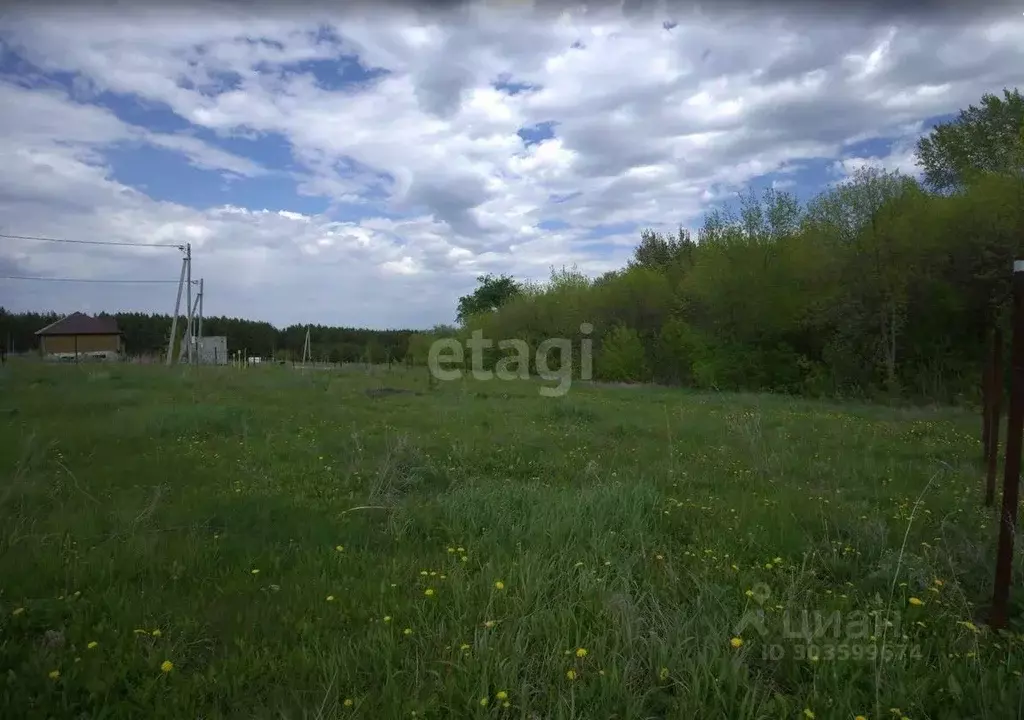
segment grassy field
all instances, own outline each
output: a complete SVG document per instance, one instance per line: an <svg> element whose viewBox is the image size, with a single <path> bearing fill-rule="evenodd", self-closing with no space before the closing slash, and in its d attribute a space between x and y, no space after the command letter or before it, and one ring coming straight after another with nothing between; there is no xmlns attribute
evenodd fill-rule
<svg viewBox="0 0 1024 720"><path fill-rule="evenodd" d="M764 396L697 394L675 389L574 387L565 398L544 398L534 382L453 382L430 390L422 373L302 372L283 367L185 369L8 365L0 375L0 677L0 713L6 718L715 718L1010 718L1020 714L1024 649L1019 629L996 636L980 624L991 587L996 513L982 508L977 414L959 409L898 409ZM417 393L373 394L383 385ZM1020 572L1013 615L1020 616Z"/></svg>

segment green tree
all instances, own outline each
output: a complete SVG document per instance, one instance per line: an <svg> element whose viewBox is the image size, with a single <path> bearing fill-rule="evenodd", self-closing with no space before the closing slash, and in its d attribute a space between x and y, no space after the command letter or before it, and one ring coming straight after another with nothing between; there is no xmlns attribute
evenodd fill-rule
<svg viewBox="0 0 1024 720"><path fill-rule="evenodd" d="M918 161L924 172L925 180L930 187L942 191L963 189L976 175L992 173L999 174L1020 173L1024 164L1024 98L1016 88L1012 91L1004 89L1002 97L985 93L979 106L972 105L960 111L955 120L937 125L928 135L921 138L917 145Z"/></svg>
<svg viewBox="0 0 1024 720"><path fill-rule="evenodd" d="M477 277L479 285L473 293L460 297L458 301L457 312L457 321L462 324L471 316L479 313L495 311L522 292L522 285L512 277L503 274L499 276L488 274Z"/></svg>

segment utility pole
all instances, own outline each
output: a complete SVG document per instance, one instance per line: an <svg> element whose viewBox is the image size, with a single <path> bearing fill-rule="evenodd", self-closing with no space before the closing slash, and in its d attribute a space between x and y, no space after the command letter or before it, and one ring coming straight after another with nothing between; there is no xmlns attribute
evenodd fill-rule
<svg viewBox="0 0 1024 720"><path fill-rule="evenodd" d="M188 310L188 317L186 326L187 330L187 362L191 365L193 358L193 349L192 347L193 339L192 281L191 276L191 245L187 242L186 247L187 279L186 277L187 287L186 306Z"/></svg>
<svg viewBox="0 0 1024 720"><path fill-rule="evenodd" d="M184 257L180 276L174 312L172 318L172 322L166 360L166 365L169 366L177 360L173 357L174 345L175 343L178 319L182 294L182 288L185 280L186 270L188 259Z"/></svg>

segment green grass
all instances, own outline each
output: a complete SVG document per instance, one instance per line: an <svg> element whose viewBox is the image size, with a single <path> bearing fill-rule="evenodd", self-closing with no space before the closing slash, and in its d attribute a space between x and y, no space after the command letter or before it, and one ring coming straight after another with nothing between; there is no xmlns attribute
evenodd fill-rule
<svg viewBox="0 0 1024 720"><path fill-rule="evenodd" d="M769 396L697 394L676 390L574 386L565 398L541 398L537 382L455 382L428 390L425 373L300 372L285 368L43 367L9 364L0 378L0 702L5 717L174 718L638 718L797 718L808 708L819 718L1007 718L1019 713L1024 655L1018 630L999 636L980 626L991 585L996 514L982 506L977 414L949 408L905 409L832 404ZM786 635L798 628L804 613L842 622L809 642ZM747 626L738 649L729 644L742 617L763 608L765 634ZM365 391L384 384L421 393L371 398Z"/></svg>

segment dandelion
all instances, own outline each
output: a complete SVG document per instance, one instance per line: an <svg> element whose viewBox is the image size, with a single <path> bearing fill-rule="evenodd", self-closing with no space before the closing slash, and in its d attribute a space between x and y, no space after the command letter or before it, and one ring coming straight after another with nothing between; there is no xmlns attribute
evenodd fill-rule
<svg viewBox="0 0 1024 720"><path fill-rule="evenodd" d="M155 629L151 631L151 636L154 637L161 637L162 633L160 629Z"/></svg>
<svg viewBox="0 0 1024 720"><path fill-rule="evenodd" d="M424 595L427 597L431 597L434 595L434 591L432 588L428 588L424 591Z"/></svg>
<svg viewBox="0 0 1024 720"><path fill-rule="evenodd" d="M60 671L55 669L49 672L48 675L49 678L55 680L59 679L60 675Z"/></svg>
<svg viewBox="0 0 1024 720"><path fill-rule="evenodd" d="M507 700L508 696L507 692L503 690L498 692L497 691L496 698L498 700L503 701Z"/></svg>
<svg viewBox="0 0 1024 720"><path fill-rule="evenodd" d="M804 716L810 720L814 720L815 716L814 712L808 708L805 708L803 712Z"/></svg>
<svg viewBox="0 0 1024 720"><path fill-rule="evenodd" d="M573 669L569 669L566 674L567 679L574 682L577 677L577 672Z"/></svg>
<svg viewBox="0 0 1024 720"><path fill-rule="evenodd" d="M980 631L978 627L972 622L968 621L958 621L957 624L965 627L975 633L979 633Z"/></svg>
<svg viewBox="0 0 1024 720"><path fill-rule="evenodd" d="M854 720L867 720L867 717L863 715L859 715L855 716Z"/></svg>
<svg viewBox="0 0 1024 720"><path fill-rule="evenodd" d="M730 644L732 648L737 649L741 647L744 642L742 638L738 637L734 637L730 639Z"/></svg>
<svg viewBox="0 0 1024 720"><path fill-rule="evenodd" d="M333 595L329 595L326 597L326 601L329 602L333 602L335 598L334 597Z"/></svg>
<svg viewBox="0 0 1024 720"><path fill-rule="evenodd" d="M754 593L751 589L747 589L743 594L747 597L753 597Z"/></svg>
<svg viewBox="0 0 1024 720"><path fill-rule="evenodd" d="M504 583L500 580L499 580L494 583L494 587L499 591L504 589Z"/></svg>
<svg viewBox="0 0 1024 720"><path fill-rule="evenodd" d="M340 552L339 553L344 551L344 546L342 545L337 545L335 548L336 552Z"/></svg>
<svg viewBox="0 0 1024 720"><path fill-rule="evenodd" d="M908 602L912 605L917 606L923 606L925 603L917 597L910 597Z"/></svg>
<svg viewBox="0 0 1024 720"><path fill-rule="evenodd" d="M99 642L95 641L90 641L87 645L87 649L93 649L97 647Z"/></svg>
<svg viewBox="0 0 1024 720"><path fill-rule="evenodd" d="M354 701L350 698L346 698L343 703L344 707L350 708L354 705Z"/></svg>
<svg viewBox="0 0 1024 720"><path fill-rule="evenodd" d="M383 617L383 622L385 623L389 623L392 621L392 617L388 615Z"/></svg>
<svg viewBox="0 0 1024 720"><path fill-rule="evenodd" d="M580 647L582 648L578 648L575 652L576 657L581 658L585 657L588 653L587 649Z"/></svg>
<svg viewBox="0 0 1024 720"><path fill-rule="evenodd" d="M162 672L167 673L171 672L173 670L174 666L172 662L168 660L164 660L161 665L160 668Z"/></svg>
<svg viewBox="0 0 1024 720"><path fill-rule="evenodd" d="M407 627L403 630L403 634L407 636L409 636L413 634L413 630L412 629Z"/></svg>
<svg viewBox="0 0 1024 720"><path fill-rule="evenodd" d="M489 698L487 697L482 697L479 702L479 703L482 707L486 707L487 706L489 702Z"/></svg>
<svg viewBox="0 0 1024 720"><path fill-rule="evenodd" d="M12 612L12 615L15 616L21 615L25 610L25 608L23 607L17 607L19 608L15 608Z"/></svg>
<svg viewBox="0 0 1024 720"><path fill-rule="evenodd" d="M464 652L469 650L471 645L464 643L460 646L459 650Z"/></svg>
<svg viewBox="0 0 1024 720"><path fill-rule="evenodd" d="M662 667L659 672L659 680L663 681L667 680L669 676L669 669L666 667Z"/></svg>

